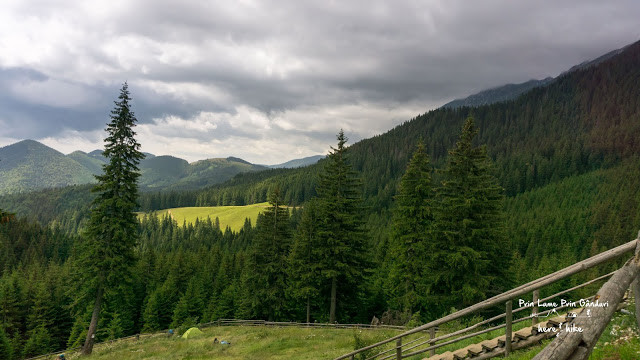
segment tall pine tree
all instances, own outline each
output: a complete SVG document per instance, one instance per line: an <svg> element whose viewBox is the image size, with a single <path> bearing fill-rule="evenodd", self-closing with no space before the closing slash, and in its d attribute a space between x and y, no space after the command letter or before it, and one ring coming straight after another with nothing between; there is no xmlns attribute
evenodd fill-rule
<svg viewBox="0 0 640 360"><path fill-rule="evenodd" d="M290 291L293 298L306 302L306 322L310 323L311 301L319 295L320 275L320 269L321 263L316 250L318 245L319 217L319 212L317 200L313 199L306 203L304 207L300 224L298 225L289 257Z"/></svg>
<svg viewBox="0 0 640 360"><path fill-rule="evenodd" d="M270 206L257 218L256 229L257 233L254 240L252 258L255 267L254 292L258 313L265 315L269 320L273 320L277 317L281 318L285 309L286 301L285 296L287 272L287 255L289 254L291 241L289 210L284 204L281 196L280 189L276 187L269 194L269 200Z"/></svg>
<svg viewBox="0 0 640 360"><path fill-rule="evenodd" d="M136 244L138 235L137 230L138 222L135 212L137 205L138 190L137 181L140 175L138 168L139 161L145 156L139 151L140 145L135 138L134 126L137 121L131 109L130 103L131 99L126 81L110 115L111 120L106 129L108 135L105 140L105 149L102 154L110 161L103 168L103 174L95 176L99 183L92 190L98 194L93 204L85 238L81 250L81 257L79 270L84 281L84 294L93 299L94 304L91 320L82 353L91 354L103 301L107 295L117 296L118 292L125 291L131 276L131 268L134 263L133 248Z"/></svg>
<svg viewBox="0 0 640 360"><path fill-rule="evenodd" d="M337 136L338 146L329 153L323 171L320 175L317 191L320 204L320 223L318 253L321 275L329 282L330 294L330 300L329 322L335 322L339 296L353 291L360 288L367 262L365 256L365 238L362 228L362 184L356 173L347 160L346 137L341 129Z"/></svg>
<svg viewBox="0 0 640 360"><path fill-rule="evenodd" d="M431 178L432 169L423 142L419 141L416 149L399 184L398 192L395 198L396 202L393 212L392 245L391 249L393 261L392 272L390 278L390 287L397 306L405 312L410 313L423 310L425 305L426 286L424 274L428 255L428 233L431 228L433 220L433 205L434 193Z"/></svg>
<svg viewBox="0 0 640 360"><path fill-rule="evenodd" d="M510 251L505 258L506 240L504 225L504 200L503 189L499 186L496 178L491 175L491 163L485 146L473 146L473 139L477 133L473 118L469 117L464 124L460 137L455 146L449 153L446 169L443 172L444 179L437 191L437 205L435 209L435 220L429 250L428 278L430 289L429 293L432 309L441 311L438 315L452 307L464 307L502 291L506 286L506 271L509 267Z"/></svg>

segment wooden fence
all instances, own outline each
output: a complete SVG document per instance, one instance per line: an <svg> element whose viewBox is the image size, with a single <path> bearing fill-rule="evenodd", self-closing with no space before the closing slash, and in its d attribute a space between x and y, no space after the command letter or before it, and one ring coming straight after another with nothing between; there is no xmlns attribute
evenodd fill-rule
<svg viewBox="0 0 640 360"><path fill-rule="evenodd" d="M568 307L568 305L560 306L538 313L538 309L527 306L520 307L514 310L511 302L516 298L531 294L533 303L546 301L610 277L615 273L606 274L581 284L554 294L543 299L539 299L539 290L544 287L550 285L568 277L587 270L604 263L618 258L635 250L638 243L638 238L627 243L594 256L553 273L542 277L466 308L385 340L362 348L338 357L334 360L355 359L357 354L361 358L365 353L367 360L379 359L381 360L394 358L399 360L426 353L434 356L436 349L467 339L496 330L505 328L504 354L508 355L512 350L511 341L513 334L512 325L519 322L530 320L534 326L538 317ZM498 305L505 306L505 312L457 331L436 337L436 329L444 324ZM503 318L505 323L470 333L469 332ZM532 311L531 315L514 320L512 315L528 309ZM426 333L418 338L406 341L410 335ZM374 355L367 355L376 351Z"/></svg>

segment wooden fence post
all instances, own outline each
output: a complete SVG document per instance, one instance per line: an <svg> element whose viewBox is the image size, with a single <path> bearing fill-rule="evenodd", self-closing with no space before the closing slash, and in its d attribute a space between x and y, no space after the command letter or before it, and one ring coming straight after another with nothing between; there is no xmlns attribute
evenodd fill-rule
<svg viewBox="0 0 640 360"><path fill-rule="evenodd" d="M505 357L511 353L512 347L512 342L511 344L512 336L512 301L511 299L506 302L506 316L505 339Z"/></svg>
<svg viewBox="0 0 640 360"><path fill-rule="evenodd" d="M437 328L433 327L429 329L429 334L430 340L433 340L435 338L436 334L436 329ZM434 356L437 350L433 349L431 350L430 351L430 356ZM434 345L434 343L429 343L430 346Z"/></svg>
<svg viewBox="0 0 640 360"><path fill-rule="evenodd" d="M532 319L532 326L535 326L538 322L538 311L539 311L538 307L539 293L539 289L537 289L533 291L533 300Z"/></svg>
<svg viewBox="0 0 640 360"><path fill-rule="evenodd" d="M396 342L396 358L397 360L401 360L402 358L402 338L398 338Z"/></svg>

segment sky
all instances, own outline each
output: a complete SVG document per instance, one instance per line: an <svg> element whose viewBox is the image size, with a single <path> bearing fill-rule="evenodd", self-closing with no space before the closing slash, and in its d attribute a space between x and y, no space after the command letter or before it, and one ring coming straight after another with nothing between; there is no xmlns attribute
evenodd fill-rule
<svg viewBox="0 0 640 360"><path fill-rule="evenodd" d="M102 149L109 113L124 81L128 82L138 123L135 130L143 151L159 155L169 154L191 161L208 158L234 156L259 164L274 164L301 157L327 153L341 127L352 143L381 133L445 103L499 85L555 76L573 66L640 39L640 2L589 0L488 1L439 0L411 1L298 1L223 1L111 0L105 1L3 0L0 15L0 147L25 139L35 139L62 152Z"/></svg>

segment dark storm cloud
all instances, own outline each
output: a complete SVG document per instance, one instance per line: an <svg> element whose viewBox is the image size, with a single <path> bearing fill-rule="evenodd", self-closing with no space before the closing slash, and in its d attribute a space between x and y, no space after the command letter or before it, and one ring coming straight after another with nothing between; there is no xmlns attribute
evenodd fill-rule
<svg viewBox="0 0 640 360"><path fill-rule="evenodd" d="M282 140L304 138L303 147L315 142L314 150L341 126L351 130L353 140L372 135L453 98L465 96L490 87L557 75L571 66L637 40L640 36L640 4L636 1L605 2L601 1L393 1L326 1L313 3L296 1L229 2L148 0L142 1L118 1L82 3L17 1L6 8L0 42L11 49L0 52L0 122L14 126L0 138L50 137L67 129L87 131L103 128L120 84L127 79L134 97L136 113L141 124L147 124L148 136L192 138L200 142L237 138ZM35 42L25 46L23 38Z"/></svg>

